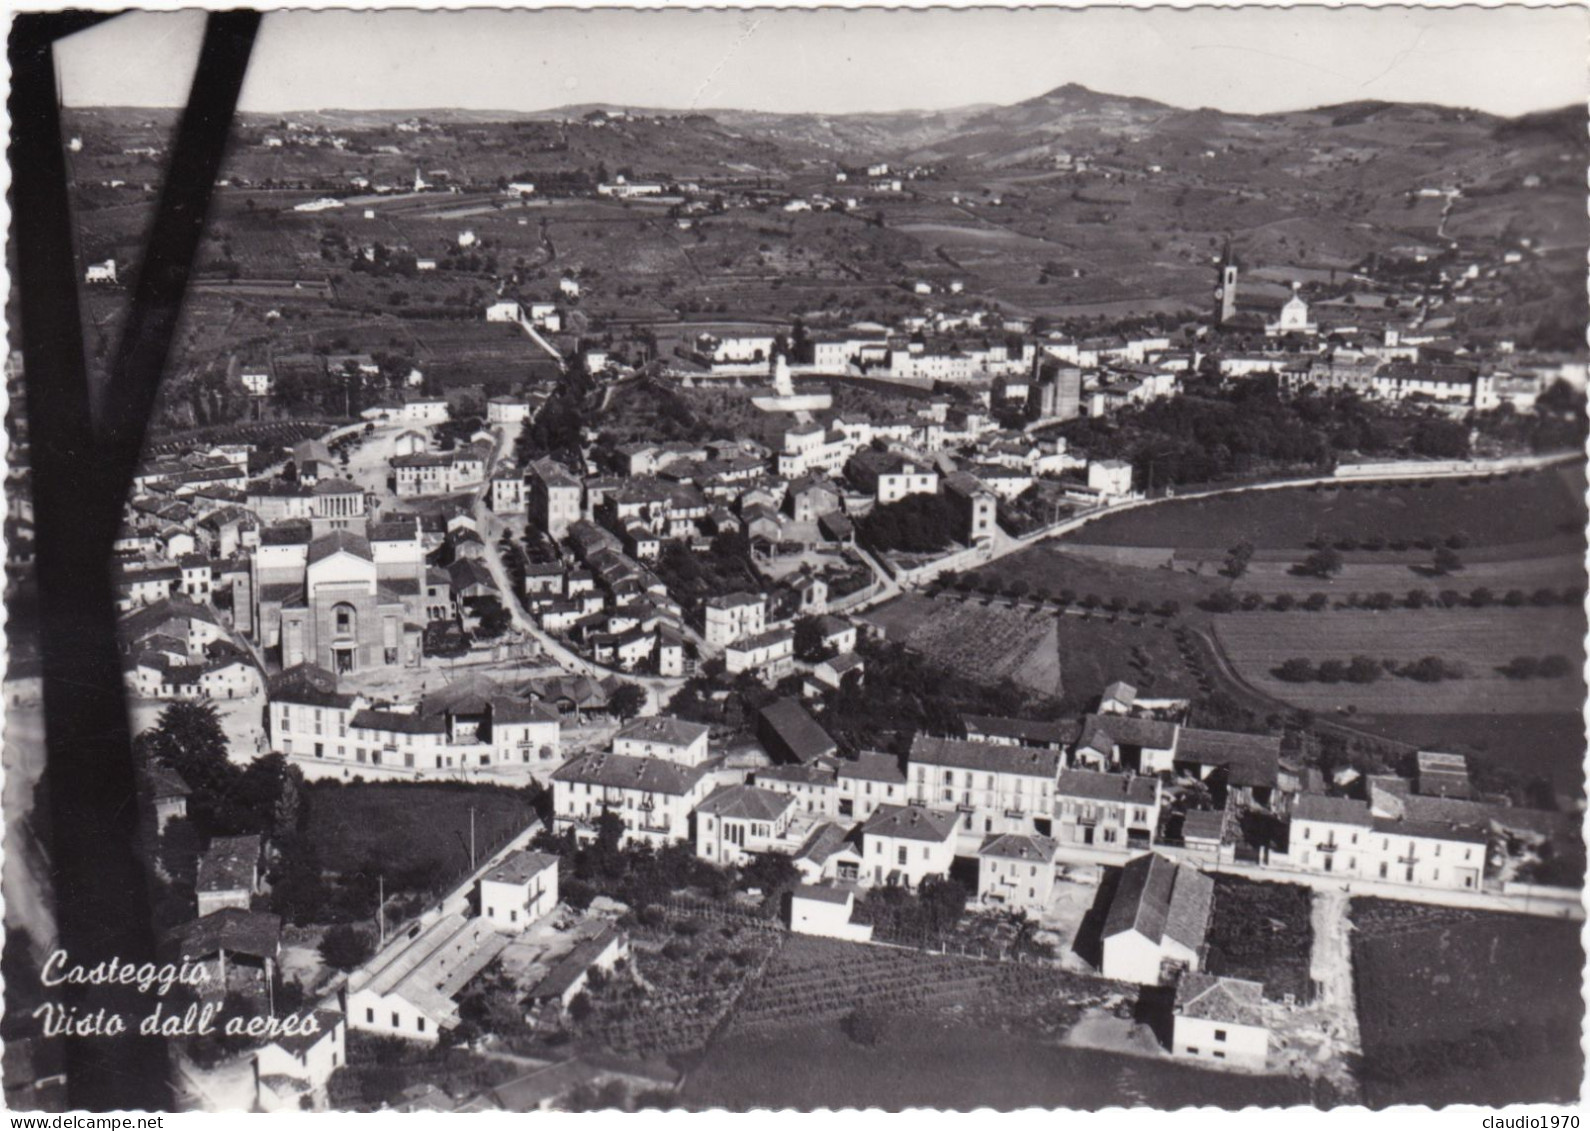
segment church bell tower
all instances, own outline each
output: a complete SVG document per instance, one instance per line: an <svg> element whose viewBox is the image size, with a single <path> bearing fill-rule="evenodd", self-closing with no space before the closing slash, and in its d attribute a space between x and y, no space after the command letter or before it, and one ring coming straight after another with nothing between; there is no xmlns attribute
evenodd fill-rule
<svg viewBox="0 0 1590 1131"><path fill-rule="evenodd" d="M1238 277L1238 264L1228 236L1219 262L1217 286L1214 293L1216 298L1215 315L1215 325L1224 325L1233 320L1237 311L1236 301Z"/></svg>

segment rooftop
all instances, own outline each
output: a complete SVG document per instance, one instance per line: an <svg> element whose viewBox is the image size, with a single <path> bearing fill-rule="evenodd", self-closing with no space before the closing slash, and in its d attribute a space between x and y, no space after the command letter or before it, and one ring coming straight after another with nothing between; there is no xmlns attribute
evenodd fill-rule
<svg viewBox="0 0 1590 1131"><path fill-rule="evenodd" d="M898 806L885 804L878 807L862 827L862 835L926 841L942 843L952 839L959 819L957 814L937 811L916 805Z"/></svg>
<svg viewBox="0 0 1590 1131"><path fill-rule="evenodd" d="M942 738L919 734L913 740L910 753L911 763L970 769L998 773L1054 778L1059 771L1060 752L1056 750Z"/></svg>

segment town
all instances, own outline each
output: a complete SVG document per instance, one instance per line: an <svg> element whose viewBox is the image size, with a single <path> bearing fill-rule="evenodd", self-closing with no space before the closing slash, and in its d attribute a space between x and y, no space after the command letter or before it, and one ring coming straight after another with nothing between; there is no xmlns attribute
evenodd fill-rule
<svg viewBox="0 0 1590 1131"><path fill-rule="evenodd" d="M1507 1103L1577 1096L1582 842L1585 348L1550 299L1582 254L1582 222L1472 221L1498 200L1554 201L1583 164L1584 139L1523 118L1485 125L1488 165L1404 177L1370 247L1240 225L1218 167L1258 167L1234 132L1121 145L1050 139L1007 167L919 152L746 140L751 166L726 161L742 121L605 106L473 124L445 114L246 116L238 123L175 363L111 564L164 959L207 972L172 987L167 1012L217 1002L227 1015L314 1017L304 1033L174 1041L174 1087L193 1107L428 1111L1114 1103L1124 1073L1143 1068L1153 1106L1449 1102ZM80 275L89 304L113 321L139 266L122 207L148 198L164 135L151 111L70 113L73 188L90 207ZM32 506L21 352L8 361L8 748L43 694L30 621ZM1150 302L1096 250L1063 256L1034 225L1104 225L1158 196L1189 200ZM13 1020L6 1039L8 1104L50 1104L47 1040ZM1361 118L1335 107L1309 134L1327 167L1362 159ZM969 1057L996 1084L976 1098L932 1091L943 1056ZM1076 114L1128 113L1108 97L1068 86L1044 97ZM747 1084L760 1059L802 1057L811 1079ZM994 1063L1043 1056L1049 1083L1011 1082ZM919 1063L921 1079L881 1081L884 1054Z"/></svg>

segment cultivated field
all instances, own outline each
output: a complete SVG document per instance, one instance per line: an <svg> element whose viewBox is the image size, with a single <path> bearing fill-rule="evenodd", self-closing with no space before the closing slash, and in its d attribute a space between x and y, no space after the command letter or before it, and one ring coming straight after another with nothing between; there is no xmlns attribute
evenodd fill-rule
<svg viewBox="0 0 1590 1131"><path fill-rule="evenodd" d="M1313 888L1294 884L1257 882L1236 876L1216 876L1209 940L1208 972L1262 982L1267 997L1278 1001L1290 994L1299 1004L1312 1001L1315 989L1310 974Z"/></svg>
<svg viewBox="0 0 1590 1131"><path fill-rule="evenodd" d="M1584 959L1578 924L1368 899L1352 900L1352 960L1364 1057L1363 1084L1370 1107L1397 1104L1566 1102L1578 1097L1583 1070L1580 1031L1584 1010L1579 981Z"/></svg>
<svg viewBox="0 0 1590 1131"><path fill-rule="evenodd" d="M1323 712L1349 706L1374 714L1428 714L1489 712L1512 714L1552 713L1571 710L1584 701L1585 689L1579 673L1584 661L1582 616L1570 608L1488 608L1483 609L1393 610L1384 612L1242 613L1216 617L1215 630L1221 645L1240 675L1263 692L1297 706ZM1386 674L1370 684L1287 683L1272 674L1287 659L1301 657L1316 663L1330 659L1346 661L1360 655L1409 663L1431 655L1462 666L1465 677L1428 684ZM1560 678L1509 679L1495 669L1518 656L1537 657L1554 654L1566 657L1575 674Z"/></svg>
<svg viewBox="0 0 1590 1131"><path fill-rule="evenodd" d="M1302 548L1315 537L1399 540L1434 535L1444 538L1461 531L1475 548L1571 537L1583 544L1585 477L1583 466L1498 477L1401 483L1354 483L1335 487L1264 490L1179 500L1103 517L1073 535L1078 544L1224 550L1245 539L1258 548Z"/></svg>
<svg viewBox="0 0 1590 1131"><path fill-rule="evenodd" d="M990 686L1011 679L1044 695L1058 696L1061 691L1061 665L1058 652L1056 617L1051 612L1025 607L1019 609L908 595L868 613L867 619L884 627L890 640L902 643L963 678Z"/></svg>

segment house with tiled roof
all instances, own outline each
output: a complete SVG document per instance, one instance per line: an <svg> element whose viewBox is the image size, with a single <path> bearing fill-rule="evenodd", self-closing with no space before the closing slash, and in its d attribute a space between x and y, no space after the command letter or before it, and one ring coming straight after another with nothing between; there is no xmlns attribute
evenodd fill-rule
<svg viewBox="0 0 1590 1131"><path fill-rule="evenodd" d="M1269 1027L1262 985L1255 981L1190 972L1183 975L1176 985L1171 1043L1171 1051L1174 1056L1253 1069L1264 1069L1268 1058Z"/></svg>
<svg viewBox="0 0 1590 1131"><path fill-rule="evenodd" d="M962 831L969 834L1050 832L1054 805L1054 789L1063 759L1060 750L937 737L918 734L913 740L908 761L909 801L959 813Z"/></svg>
<svg viewBox="0 0 1590 1131"><path fill-rule="evenodd" d="M880 805L862 826L860 832L862 863L857 880L862 884L918 887L925 878L947 876L953 861L958 814L913 805Z"/></svg>
<svg viewBox="0 0 1590 1131"><path fill-rule="evenodd" d="M806 763L789 763L756 769L754 776L754 784L764 789L787 794L794 799L798 813L826 817L835 816L838 812L839 787L836 770L828 759Z"/></svg>
<svg viewBox="0 0 1590 1131"><path fill-rule="evenodd" d="M1046 909L1052 898L1058 844L1046 835L1005 833L986 836L978 851L978 881L977 896L979 901L1011 909L1022 909L1036 915Z"/></svg>
<svg viewBox="0 0 1590 1131"><path fill-rule="evenodd" d="M1054 835L1061 844L1094 848L1108 852L1131 852L1145 850L1155 842L1161 794L1159 778L1125 773L1106 773L1088 770L1065 770L1060 773L1055 786Z"/></svg>
<svg viewBox="0 0 1590 1131"><path fill-rule="evenodd" d="M1213 880L1190 865L1181 864L1157 853L1149 853L1130 861L1122 868L1103 928L1103 975L1108 978L1146 985L1160 985L1162 968L1169 962L1194 972L1200 968L1207 938L1213 895Z"/></svg>
<svg viewBox="0 0 1590 1131"><path fill-rule="evenodd" d="M796 699L782 698L759 710L756 728L757 739L775 762L809 764L821 759L834 757L838 750L837 743Z"/></svg>
<svg viewBox="0 0 1590 1131"><path fill-rule="evenodd" d="M796 811L795 799L788 793L745 784L731 784L720 787L701 802L695 810L695 849L698 857L723 866L740 866L761 853L788 850L786 835Z"/></svg>
<svg viewBox="0 0 1590 1131"><path fill-rule="evenodd" d="M1033 720L994 716L963 714L961 720L967 739L972 741L1060 750L1076 741L1079 733L1078 725L1073 720Z"/></svg>
<svg viewBox="0 0 1590 1131"><path fill-rule="evenodd" d="M254 895L259 891L262 848L261 839L258 835L215 837L198 859L195 886L198 915L202 917L229 907L247 911Z"/></svg>
<svg viewBox="0 0 1590 1131"><path fill-rule="evenodd" d="M839 761L837 768L837 815L843 819L866 821L881 804L898 805L907 802L908 784L904 769L896 755L874 751L862 751L854 759Z"/></svg>
<svg viewBox="0 0 1590 1131"><path fill-rule="evenodd" d="M557 907L559 899L558 875L559 857L525 849L519 849L510 854L480 877L478 888L478 913L500 930L515 934L521 932Z"/></svg>
<svg viewBox="0 0 1590 1131"><path fill-rule="evenodd" d="M620 728L612 740L612 753L634 758L659 758L689 766L698 765L707 759L709 727L703 724L668 716L645 716L631 719Z"/></svg>
<svg viewBox="0 0 1590 1131"><path fill-rule="evenodd" d="M636 758L599 751L570 760L552 775L555 830L561 832L572 828L580 839L594 838L597 821L605 811L617 814L624 822L624 844L643 841L657 845L690 839L690 815L711 791L714 781L701 766L687 766L657 758Z"/></svg>
<svg viewBox="0 0 1590 1131"><path fill-rule="evenodd" d="M1457 811L1401 807L1399 816L1378 816L1366 800L1306 794L1299 797L1291 810L1287 853L1272 855L1272 863L1308 872L1456 890L1478 891L1482 888L1491 830L1483 814L1469 811L1462 800L1411 796L1404 801L1434 802L1436 806L1466 807Z"/></svg>

